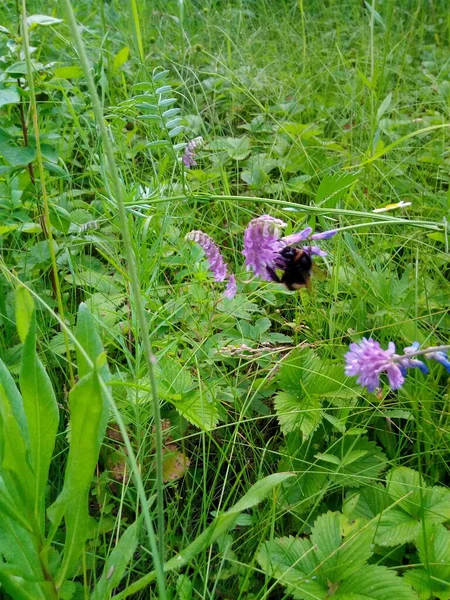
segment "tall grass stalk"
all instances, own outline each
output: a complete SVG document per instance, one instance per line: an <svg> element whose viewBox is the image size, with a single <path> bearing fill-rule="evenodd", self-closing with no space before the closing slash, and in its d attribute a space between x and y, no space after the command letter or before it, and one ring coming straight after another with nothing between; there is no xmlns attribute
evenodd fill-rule
<svg viewBox="0 0 450 600"><path fill-rule="evenodd" d="M98 125L107 161L112 187L116 201L125 254L129 272L130 283L149 376L151 385L155 431L156 453L156 482L159 548L156 542L148 511L145 512L150 544L154 559L159 593L161 600L167 597L165 587L163 571L164 551L164 510L163 487L162 454L162 434L160 408L157 390L155 370L155 357L148 332L146 315L142 299L136 262L134 255L118 169L115 161L113 147L105 123L102 110L86 53L84 43L80 35L70 0L63 0L69 25L87 83L96 121ZM144 508L147 502L141 480L139 487L139 495Z"/></svg>
<svg viewBox="0 0 450 600"><path fill-rule="evenodd" d="M63 304L54 244L47 191L45 181L45 175L43 163L43 157L41 149L40 136L33 69L32 66L27 21L26 0L22 0L22 20L23 44L29 89L31 112L36 148L36 160L38 167L42 197L43 207L43 217L46 237L47 237L52 268L52 283L56 297L59 312L64 322L64 308ZM63 333L70 380L72 387L74 384L74 377L72 364L70 356L69 340L65 331Z"/></svg>

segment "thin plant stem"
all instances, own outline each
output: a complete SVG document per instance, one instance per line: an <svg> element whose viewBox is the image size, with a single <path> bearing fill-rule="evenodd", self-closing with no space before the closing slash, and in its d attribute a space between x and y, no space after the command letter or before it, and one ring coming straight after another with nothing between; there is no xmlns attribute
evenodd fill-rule
<svg viewBox="0 0 450 600"><path fill-rule="evenodd" d="M112 188L115 197L129 275L130 283L148 371L151 385L155 428L156 456L156 483L159 548L156 543L151 522L148 523L149 541L155 563L159 596L163 600L167 598L162 565L164 560L164 508L162 458L162 434L160 408L157 390L155 367L156 360L147 329L148 325L140 288L137 267L129 230L128 220L124 202L119 174L114 155L114 150L105 123L102 110L86 53L84 43L81 37L70 0L63 0L72 36L86 80L94 112L107 161ZM140 497L142 504L147 502L143 487L139 486Z"/></svg>
<svg viewBox="0 0 450 600"><path fill-rule="evenodd" d="M49 250L52 268L51 275L51 282L57 302L59 312L63 321L65 320L58 270L50 217L49 202L45 182L45 175L40 141L40 137L34 79L30 50L28 31L26 7L26 0L22 0L22 19L23 43L29 89L31 111L36 148L36 159L38 167L43 205L43 229L48 241ZM70 348L67 334L63 331L64 340L69 372L70 384L74 385L74 377L72 363L70 355Z"/></svg>

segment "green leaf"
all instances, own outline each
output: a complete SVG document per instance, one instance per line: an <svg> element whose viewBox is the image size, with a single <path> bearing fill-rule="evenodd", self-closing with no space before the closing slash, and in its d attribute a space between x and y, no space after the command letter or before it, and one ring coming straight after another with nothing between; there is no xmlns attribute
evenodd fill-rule
<svg viewBox="0 0 450 600"><path fill-rule="evenodd" d="M323 178L316 193L316 205L320 205L329 208L335 208L344 195L346 191L350 189L359 179L359 172L352 173L346 172L335 172L337 173L326 174Z"/></svg>
<svg viewBox="0 0 450 600"><path fill-rule="evenodd" d="M121 69L119 68L123 66L124 63L128 61L130 52L130 48L128 46L124 46L114 57L113 62L113 69L116 70Z"/></svg>
<svg viewBox="0 0 450 600"><path fill-rule="evenodd" d="M25 413L28 425L31 463L35 476L34 510L36 518L43 520L45 500L45 490L59 422L59 410L51 382L36 352L36 332L35 315L33 312L28 332L23 348L19 379Z"/></svg>
<svg viewBox="0 0 450 600"><path fill-rule="evenodd" d="M64 514L66 529L66 538L64 548L64 556L58 580L63 581L67 573L71 573L77 563L89 534L90 526L90 520L88 507L89 499L89 491L93 475L97 462L102 439L105 432L99 429L106 425L105 413L107 409L102 392L98 373L95 367L86 375L80 379L69 395L70 418L70 444L65 475L63 489L60 495L49 510L49 515L52 521L56 524Z"/></svg>
<svg viewBox="0 0 450 600"><path fill-rule="evenodd" d="M423 568L406 571L405 578L419 594L420 598L424 598L428 599L431 596L444 600L450 600L450 531L440 524L436 524L421 531L416 542Z"/></svg>
<svg viewBox="0 0 450 600"><path fill-rule="evenodd" d="M383 116L388 110L390 106L392 99L392 93L389 93L382 102L377 111L376 118L376 123L378 123Z"/></svg>
<svg viewBox="0 0 450 600"><path fill-rule="evenodd" d="M33 506L34 475L29 466L27 447L20 428L16 420L4 388L0 384L0 431L1 435L0 448L0 471L9 490L11 497L16 499L17 509L26 514L30 506Z"/></svg>
<svg viewBox="0 0 450 600"><path fill-rule="evenodd" d="M333 582L341 581L360 569L372 555L371 546L374 535L373 530L366 526L362 529L355 528L355 530L349 529L344 541L344 531L345 517L339 513L329 512L317 518L311 536L311 541L316 548L316 556L327 579Z"/></svg>
<svg viewBox="0 0 450 600"><path fill-rule="evenodd" d="M413 541L421 531L421 525L420 521L416 519L398 507L394 507L382 514L377 526L376 542L383 546L394 546L399 545Z"/></svg>
<svg viewBox="0 0 450 600"><path fill-rule="evenodd" d="M265 543L256 558L265 572L287 587L287 591L295 598L303 600L322 599L334 597L347 600L357 600L397 598L404 600L417 598L407 583L387 568L366 564L372 555L373 529L356 522L351 524L339 513L328 512L318 518L314 524L310 539L278 538Z"/></svg>
<svg viewBox="0 0 450 600"><path fill-rule="evenodd" d="M387 477L387 489L390 496L402 509L414 517L418 516L421 510L422 498L423 490L424 486L420 474L416 471L405 467L401 467L392 470Z"/></svg>
<svg viewBox="0 0 450 600"><path fill-rule="evenodd" d="M214 401L209 401L199 390L191 394L187 398L179 399L167 398L179 413L191 423L196 426L205 431L209 431L213 429L217 426L219 419L219 411Z"/></svg>
<svg viewBox="0 0 450 600"><path fill-rule="evenodd" d="M113 589L119 585L129 562L133 557L135 551L139 540L139 533L141 525L141 516L138 520L128 527L122 535L119 541L107 558L101 577L98 581L91 596L91 600L102 600L109 597Z"/></svg>
<svg viewBox="0 0 450 600"><path fill-rule="evenodd" d="M86 303L81 303L78 311L76 328L75 333L77 339L93 364L95 364L98 358L104 351L104 349L98 332L96 323ZM76 348L78 370L78 374L80 379L87 375L91 372L92 368L87 361L84 355L79 348ZM109 381L110 377L110 372L107 363L99 369L99 373L105 382Z"/></svg>
<svg viewBox="0 0 450 600"><path fill-rule="evenodd" d="M16 311L16 324L20 339L24 343L28 333L34 311L34 301L28 290L23 286L19 286L16 290L16 301L15 305Z"/></svg>
<svg viewBox="0 0 450 600"><path fill-rule="evenodd" d="M360 488L357 492L352 491L347 497L343 506L343 511L346 516L350 518L361 518L367 521L371 520L381 513L386 510L391 503L385 487L382 484L372 483L371 484Z"/></svg>
<svg viewBox="0 0 450 600"><path fill-rule="evenodd" d="M27 17L26 21L29 28L40 26L44 26L55 25L63 22L62 19L55 18L51 16L39 14L35 14Z"/></svg>
<svg viewBox="0 0 450 600"><path fill-rule="evenodd" d="M20 96L18 92L16 87L12 86L6 88L0 88L0 107L11 104L16 104L20 102Z"/></svg>
<svg viewBox="0 0 450 600"><path fill-rule="evenodd" d="M0 385L2 386L7 398L14 416L18 424L27 447L29 446L29 440L28 427L24 407L22 396L20 394L12 377L4 363L0 359Z"/></svg>
<svg viewBox="0 0 450 600"><path fill-rule="evenodd" d="M297 395L287 392L280 392L275 396L274 403L277 416L281 429L284 434L300 429L306 439L313 432L322 420L321 403L316 397L305 397L301 400Z"/></svg>
<svg viewBox="0 0 450 600"><path fill-rule="evenodd" d="M0 154L12 167L24 166L34 161L36 157L36 152L35 148L18 146L2 137L0 137Z"/></svg>
<svg viewBox="0 0 450 600"><path fill-rule="evenodd" d="M383 566L373 565L367 565L347 579L338 587L336 592L333 597L340 600L385 600L389 599L402 600L417 600L417 596L406 581L402 578L398 577L395 572Z"/></svg>
<svg viewBox="0 0 450 600"><path fill-rule="evenodd" d="M83 70L81 66L77 65L70 65L72 66L59 67L54 70L54 77L61 79L77 79L83 76Z"/></svg>

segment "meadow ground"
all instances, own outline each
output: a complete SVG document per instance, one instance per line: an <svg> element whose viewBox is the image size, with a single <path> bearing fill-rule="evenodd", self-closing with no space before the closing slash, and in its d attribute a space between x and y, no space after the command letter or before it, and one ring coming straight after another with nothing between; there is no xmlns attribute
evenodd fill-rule
<svg viewBox="0 0 450 600"><path fill-rule="evenodd" d="M450 15L447 2L436 0L223 0L71 1L7 0L0 9L0 436L0 597L17 600L232 599L448 600L450 596L450 525L449 300L449 187ZM272 280L262 260L283 276L281 248L294 240L314 261L311 285L294 292Z"/></svg>

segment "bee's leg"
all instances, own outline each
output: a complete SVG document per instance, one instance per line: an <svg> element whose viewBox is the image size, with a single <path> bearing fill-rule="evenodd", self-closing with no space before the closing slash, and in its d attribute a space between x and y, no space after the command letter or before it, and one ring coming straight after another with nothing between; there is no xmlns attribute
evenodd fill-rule
<svg viewBox="0 0 450 600"><path fill-rule="evenodd" d="M274 281L278 283L281 283L281 281L274 269L268 266L266 266L267 271L272 281Z"/></svg>

